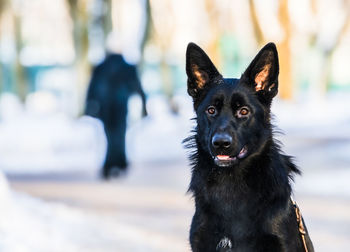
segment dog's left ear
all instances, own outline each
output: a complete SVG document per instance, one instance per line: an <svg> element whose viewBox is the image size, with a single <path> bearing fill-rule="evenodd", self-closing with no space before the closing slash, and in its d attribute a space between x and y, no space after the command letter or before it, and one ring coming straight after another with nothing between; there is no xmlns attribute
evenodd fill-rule
<svg viewBox="0 0 350 252"><path fill-rule="evenodd" d="M274 43L269 43L263 47L250 64L247 69L242 76L243 79L246 85L253 89L264 102L271 103L272 98L277 95L278 89L278 82L279 66L278 55L276 47Z"/></svg>
<svg viewBox="0 0 350 252"><path fill-rule="evenodd" d="M196 99L203 93L201 92L205 90L212 86L217 78L222 78L222 77L208 56L200 47L193 43L189 43L187 48L186 55L186 71L188 78L188 94L194 98L192 99Z"/></svg>

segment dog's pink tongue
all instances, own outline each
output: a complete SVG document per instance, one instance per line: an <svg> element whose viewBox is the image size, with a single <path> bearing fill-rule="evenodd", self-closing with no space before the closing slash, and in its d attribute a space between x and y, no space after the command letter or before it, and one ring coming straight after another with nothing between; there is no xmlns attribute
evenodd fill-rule
<svg viewBox="0 0 350 252"><path fill-rule="evenodd" d="M230 159L230 156L226 155L217 155L217 158L220 160L226 160Z"/></svg>

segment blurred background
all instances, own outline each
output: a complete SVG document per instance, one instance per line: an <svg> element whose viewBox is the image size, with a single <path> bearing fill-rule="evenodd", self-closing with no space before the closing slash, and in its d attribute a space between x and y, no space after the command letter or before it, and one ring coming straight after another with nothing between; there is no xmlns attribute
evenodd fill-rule
<svg viewBox="0 0 350 252"><path fill-rule="evenodd" d="M284 151L295 158L304 175L295 179L295 195L306 221L316 251L347 251L350 243L350 0L265 0L190 0L0 0L0 231L0 251L189 251L188 236L190 222L194 211L192 197L186 193L190 177L190 167L186 158L188 153L180 143L193 129L193 108L186 91L185 52L188 42L195 42L206 51L223 75L227 77L239 77L261 47L270 40L277 44L280 60L280 90L272 108L275 123L283 133L277 136L284 144ZM146 97L147 117L144 112L142 96L129 94L131 98L125 100L128 110L126 121L126 155L129 165L127 172L108 180L101 178L108 142L105 132L105 123L100 117L86 116L86 99L93 70L111 54L121 54L127 65L137 67L137 75Z"/></svg>

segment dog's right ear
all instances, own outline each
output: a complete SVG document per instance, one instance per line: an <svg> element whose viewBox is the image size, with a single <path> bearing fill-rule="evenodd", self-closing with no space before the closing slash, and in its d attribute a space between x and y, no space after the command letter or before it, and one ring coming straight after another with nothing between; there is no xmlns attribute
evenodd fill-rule
<svg viewBox="0 0 350 252"><path fill-rule="evenodd" d="M186 55L186 71L188 78L188 94L195 99L199 97L202 91L210 87L218 77L222 77L210 59L204 51L200 47L193 43L189 43L187 48Z"/></svg>

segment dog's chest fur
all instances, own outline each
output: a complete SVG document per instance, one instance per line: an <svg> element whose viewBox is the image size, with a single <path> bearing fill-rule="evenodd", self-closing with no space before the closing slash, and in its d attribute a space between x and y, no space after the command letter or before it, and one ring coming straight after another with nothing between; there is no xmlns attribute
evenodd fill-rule
<svg viewBox="0 0 350 252"><path fill-rule="evenodd" d="M231 237L231 239L240 239L245 236L249 235L256 230L256 228L258 225L259 221L257 217L258 213L256 206L252 200L248 202L245 199L248 195L244 193L234 193L230 194L230 189L223 185L218 185L215 189L211 190L209 189L208 193L210 205L215 217L218 218L215 221L217 228L221 230L224 233ZM249 212L247 211L249 208Z"/></svg>
<svg viewBox="0 0 350 252"><path fill-rule="evenodd" d="M246 184L241 181L244 178L234 178L232 174L228 174L221 173L205 183L203 194L205 197L204 201L205 201L209 211L212 216L216 216L214 222L226 233L238 238L253 232L262 220L259 218L262 211L257 194Z"/></svg>

